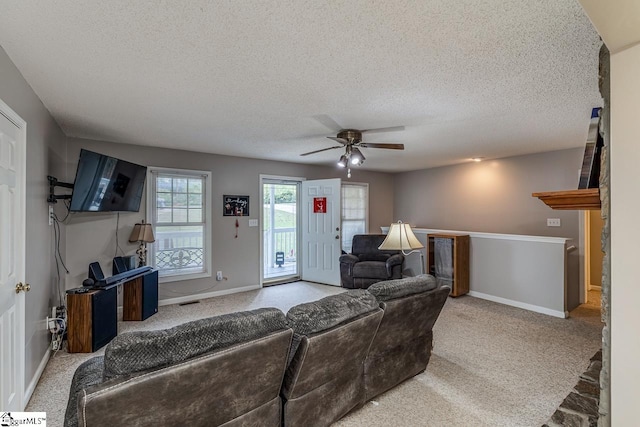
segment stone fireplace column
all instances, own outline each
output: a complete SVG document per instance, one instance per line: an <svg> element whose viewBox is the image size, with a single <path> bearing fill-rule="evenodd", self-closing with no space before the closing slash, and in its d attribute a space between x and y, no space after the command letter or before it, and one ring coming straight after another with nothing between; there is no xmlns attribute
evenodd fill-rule
<svg viewBox="0 0 640 427"><path fill-rule="evenodd" d="M611 252L610 231L610 200L609 196L610 182L610 164L609 159L610 131L610 60L608 48L603 44L600 51L599 62L599 89L604 102L601 117L599 130L604 142L601 154L601 169L599 183L601 206L601 216L603 220L603 225L601 239L601 248L604 253L602 271L601 296L601 317L604 324L602 335L602 368L600 374L600 394L598 427L610 427L610 374L611 352L610 324L611 320L610 311L611 277L610 270L611 266L610 257Z"/></svg>

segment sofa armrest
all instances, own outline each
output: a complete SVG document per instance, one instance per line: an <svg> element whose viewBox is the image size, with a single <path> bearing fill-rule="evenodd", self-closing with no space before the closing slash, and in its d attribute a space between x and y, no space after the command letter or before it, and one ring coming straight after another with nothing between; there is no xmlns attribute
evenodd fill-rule
<svg viewBox="0 0 640 427"><path fill-rule="evenodd" d="M360 260L356 255L350 254L344 254L339 257L339 262L342 263L350 264L354 264L360 261Z"/></svg>
<svg viewBox="0 0 640 427"><path fill-rule="evenodd" d="M398 265L402 265L404 261L404 256L401 254L394 254L387 259L386 264L387 273L391 278L393 267Z"/></svg>
<svg viewBox="0 0 640 427"><path fill-rule="evenodd" d="M75 371L70 389L69 397L65 415L64 427L74 427L78 426L78 394L89 387L103 383L104 360L104 356L99 356L90 359L81 364Z"/></svg>

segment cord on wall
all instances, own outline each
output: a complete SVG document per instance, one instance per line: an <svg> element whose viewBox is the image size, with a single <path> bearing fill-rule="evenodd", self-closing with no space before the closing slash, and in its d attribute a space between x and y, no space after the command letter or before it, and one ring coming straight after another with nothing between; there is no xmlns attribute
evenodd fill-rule
<svg viewBox="0 0 640 427"><path fill-rule="evenodd" d="M115 251L114 258L116 257L118 253L118 248L122 254L124 257L125 253L120 246L119 243L118 233L119 229L119 222L120 212L117 212L117 217L115 233L116 245Z"/></svg>
<svg viewBox="0 0 640 427"><path fill-rule="evenodd" d="M63 307L53 307L51 311L52 317L46 317L47 328L51 335L51 350L57 352L62 348L64 335L66 331L67 324L66 323L66 309Z"/></svg>
<svg viewBox="0 0 640 427"><path fill-rule="evenodd" d="M67 208L67 212L65 216L62 220L54 213L49 217L53 220L54 242L55 247L54 250L54 261L56 266L57 280L56 289L57 287L59 301L57 303L61 306L65 306L64 294L62 287L62 279L60 271L61 266L68 275L69 271L63 259L60 248L61 236L61 228L60 223L64 223L69 218L70 212L70 205L65 200L65 205Z"/></svg>

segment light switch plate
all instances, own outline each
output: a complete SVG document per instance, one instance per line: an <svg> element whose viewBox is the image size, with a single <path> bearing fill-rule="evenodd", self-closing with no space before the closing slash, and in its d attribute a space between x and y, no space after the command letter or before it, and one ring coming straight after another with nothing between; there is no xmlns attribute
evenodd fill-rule
<svg viewBox="0 0 640 427"><path fill-rule="evenodd" d="M547 226L550 227L560 227L561 225L561 220L558 218L547 218Z"/></svg>
<svg viewBox="0 0 640 427"><path fill-rule="evenodd" d="M258 225L258 219L249 219L249 227L257 227Z"/></svg>

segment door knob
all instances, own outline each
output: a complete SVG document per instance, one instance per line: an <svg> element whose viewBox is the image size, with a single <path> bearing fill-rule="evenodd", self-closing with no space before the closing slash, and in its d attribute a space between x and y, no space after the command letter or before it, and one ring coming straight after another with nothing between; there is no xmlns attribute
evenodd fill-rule
<svg viewBox="0 0 640 427"><path fill-rule="evenodd" d="M28 292L30 291L30 285L28 284L24 284L21 282L19 282L16 286L16 293L20 293L21 291Z"/></svg>

